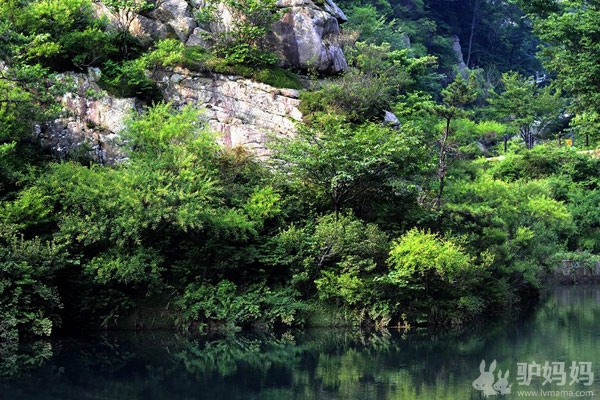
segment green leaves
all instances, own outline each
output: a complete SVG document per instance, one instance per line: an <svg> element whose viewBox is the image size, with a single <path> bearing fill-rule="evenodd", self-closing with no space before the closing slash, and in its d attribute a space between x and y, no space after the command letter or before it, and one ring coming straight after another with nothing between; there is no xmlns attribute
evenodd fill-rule
<svg viewBox="0 0 600 400"><path fill-rule="evenodd" d="M285 140L278 144L275 156L283 173L288 174L290 178L298 180L299 187L313 185L322 199L328 199L334 212L340 212L349 201L357 200L371 190L384 185L387 177L401 177L402 163L411 157L410 152L411 145L418 149L419 143L410 133L383 127L369 122L356 128L336 118L324 118L321 125L303 128L297 139Z"/></svg>
<svg viewBox="0 0 600 400"><path fill-rule="evenodd" d="M325 82L323 86L314 91L301 93L301 103L300 108L307 122L319 118L319 114L338 114L344 116L348 122L359 124L368 121L381 121L386 110L390 110L401 93L415 89L421 82L430 78L428 73L429 69L436 65L436 58L431 56L415 57L407 49L399 50L391 50L390 44L384 43L377 45L364 42L357 42L353 47L344 51L352 68L336 79Z"/></svg>
<svg viewBox="0 0 600 400"><path fill-rule="evenodd" d="M377 225L364 223L351 214L345 214L338 216L329 214L320 218L312 233L309 233L310 241L310 249L304 256L305 271L311 276L317 277L314 281L318 296L323 301L341 304L356 312L372 309L379 299L383 298L384 303L389 300L381 293L377 292L376 278L385 268L385 259L388 249L388 239L386 234L380 230ZM388 309L384 316L368 313L364 316L374 321L391 317L392 310Z"/></svg>
<svg viewBox="0 0 600 400"><path fill-rule="evenodd" d="M106 168L95 166L88 168L67 163L53 166L41 185L56 202L60 227L59 237L76 247L81 246L81 250L89 260L85 267L88 272L94 271L99 282L108 283L112 281L127 284L159 284L163 266L162 245L158 237L162 235L173 235L177 232L200 231L222 219L227 220L227 216L217 211L219 191L215 169L216 149L212 136L200 129L198 115L189 108L175 114L169 105L159 105L131 122L128 129L129 136L136 147L131 163L117 168Z"/></svg>
<svg viewBox="0 0 600 400"><path fill-rule="evenodd" d="M110 38L104 30L104 20L94 19L92 5L89 0L45 0L41 1L26 1L18 3L7 3L0 6L0 20L11 22L12 33L8 37L7 52L9 65L16 61L34 64L39 63L49 68L60 71L69 69L75 66L88 66L105 59L107 55L114 52Z"/></svg>
<svg viewBox="0 0 600 400"><path fill-rule="evenodd" d="M492 258L484 252L479 260L472 256L466 248L461 245L462 239L449 236L445 237L429 232L413 228L392 243L387 263L390 267L388 274L375 278L380 282L392 286L397 292L394 297L399 304L411 304L405 308L409 320L417 322L427 320L431 325L442 324L451 324L460 325L474 316L483 312L489 300L484 299L478 288L489 278L487 270Z"/></svg>
<svg viewBox="0 0 600 400"><path fill-rule="evenodd" d="M244 65L252 67L256 67L275 64L277 60L276 56L268 51L265 45L265 38L272 25L278 18L277 12L278 8L275 0L247 0L237 1L227 0L222 3L231 15L232 28L228 31L220 32L215 32L211 35L214 45L212 50L217 57L224 59L225 63L235 65ZM204 7L209 11L203 11L201 16L205 23L219 21L218 8L219 2L211 0Z"/></svg>
<svg viewBox="0 0 600 400"><path fill-rule="evenodd" d="M177 111L169 104L160 104L131 119L124 135L132 147L130 159L120 165L111 167L84 166L71 162L48 165L43 173L28 190L24 190L13 200L0 204L0 224L11 224L30 235L40 233L49 241L60 243L65 253L78 262L73 270L59 272L70 275L66 287L76 287L83 292L68 299L85 303L91 320L103 319L105 324L117 318L133 304L136 296L172 296L174 290L180 293L201 274L209 284L221 282L223 274L232 270L242 274L258 270L255 264L272 223L281 213L281 196L273 187L262 183L267 171L256 166L248 155L221 153L213 134L206 131L197 111L189 106ZM244 323L271 315L268 323L293 323L298 306L291 291L270 291L264 284L249 289L252 293L242 303ZM10 276L24 276L18 283L25 288L46 282L46 277L38 278L29 271L19 272L11 264ZM36 300L33 310L41 310ZM100 293L96 299L89 293ZM0 253L0 263L5 260Z"/></svg>
<svg viewBox="0 0 600 400"><path fill-rule="evenodd" d="M552 123L556 123L560 114L564 111L564 102L558 90L553 90L549 87L538 87L533 78L525 78L516 73L503 73L502 78L504 89L500 94L494 94L488 101L490 105L492 115L517 130L528 148L532 148L534 136L541 139L547 134Z"/></svg>
<svg viewBox="0 0 600 400"><path fill-rule="evenodd" d="M50 336L54 327L61 322L57 312L62 306L54 281L56 272L65 264L64 248L53 242L46 242L36 238L31 240L27 240L17 234L15 229L10 225L0 222L0 322L0 338L11 336L10 331L14 331L19 336Z"/></svg>
<svg viewBox="0 0 600 400"><path fill-rule="evenodd" d="M546 44L541 52L547 69L557 75L553 83L557 89L566 91L572 100L571 109L578 114L579 118L575 119L576 123L585 121L589 123L580 125L584 128L591 122L594 127L598 125L598 111L600 107L600 83L598 79L600 72L600 32L597 28L600 24L600 9L598 3L582 0L571 0L562 2L548 1L538 7L531 7L524 3L534 23L535 31ZM594 133L595 129L585 129L589 132Z"/></svg>
<svg viewBox="0 0 600 400"><path fill-rule="evenodd" d="M177 304L182 310L182 324L199 323L201 329L207 322L216 321L224 325L219 328L231 331L251 323L262 323L271 328L277 323L285 325L289 325L302 319L298 314L306 308L304 304L297 299L298 294L292 288L279 289L275 290L268 287L263 283L251 286L242 291L232 282L228 280L223 280L214 286L208 283L195 283L188 286Z"/></svg>
<svg viewBox="0 0 600 400"><path fill-rule="evenodd" d="M392 244L392 248L390 252L390 257L388 261L393 268L388 277L391 282L402 286L414 279L425 280L432 271L440 278L452 282L465 274L473 271L476 267L473 257L467 254L463 248L450 240L444 240L435 234L412 229Z"/></svg>
<svg viewBox="0 0 600 400"><path fill-rule="evenodd" d="M169 103L162 103L149 108L145 114L132 119L124 136L133 142L134 156L153 158L167 157L165 162L173 162L185 164L194 162L204 157L209 157L206 161L210 163L210 156L214 157L217 147L214 135L205 129L198 110L189 105L177 110Z"/></svg>
<svg viewBox="0 0 600 400"><path fill-rule="evenodd" d="M523 179L519 181L509 182L493 178L495 171L488 171L472 181L462 181L450 186L448 203L446 207L454 231L458 234L464 234L467 239L465 243L475 253L486 250L494 257L493 267L502 275L507 276L516 281L523 281L527 284L535 286L539 285L539 275L547 268L552 269L557 261L558 254L566 249L567 239L575 232L574 220L566 204L555 199L549 180ZM511 165L511 160L506 160L507 165Z"/></svg>

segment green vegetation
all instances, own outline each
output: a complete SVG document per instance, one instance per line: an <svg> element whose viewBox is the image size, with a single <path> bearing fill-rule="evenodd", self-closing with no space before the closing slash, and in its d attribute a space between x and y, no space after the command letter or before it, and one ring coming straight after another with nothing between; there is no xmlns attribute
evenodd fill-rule
<svg viewBox="0 0 600 400"><path fill-rule="evenodd" d="M581 0L570 0L561 2L556 1L528 3L524 1L519 3L533 21L536 34L547 44L542 50L541 54L545 67L556 75L554 84L557 89L566 92L571 101L570 106L571 111L575 113L574 122L578 130L593 137L597 141L600 124L600 115L598 111L600 106L598 74L598 57L599 51L598 47L599 33L597 27L600 20L600 11L598 3Z"/></svg>
<svg viewBox="0 0 600 400"><path fill-rule="evenodd" d="M515 39L513 60L523 60L516 69L529 72L536 62L524 60L528 46L537 41L514 5L481 0L464 2L409 2L415 6L343 1L354 21L345 49L351 68L337 77L317 81L300 95L304 121L300 122L297 137L271 140L271 159L261 162L243 149L221 149L195 109L162 103L149 72L156 68L180 67L246 75L274 85L301 88L297 75L277 67L263 40L276 15L274 1L225 2L237 18L234 31L212 36L213 48L188 47L171 38L144 47L126 29L134 13L150 10L153 2L105 2L124 24L116 27L92 17L92 4L85 0L4 1L0 4L0 223L0 343L50 334L59 326L118 327L143 307L168 311L179 329L194 331L303 325L316 311L333 310L348 324L381 327L398 324L457 327L477 317L509 313L536 297L546 274L566 258L591 266L598 258L600 161L569 146L560 147L554 138L566 138L568 123L577 132L589 133L591 146L597 145L597 48L596 32L597 6L576 1L546 2L554 7L525 7L544 45L543 62L556 76L550 83L507 70L505 42ZM44 153L31 140L33 125L57 116L57 97L70 90L70 82L58 72L101 67L103 87L115 95L140 97L153 105L131 118L122 136L129 145L129 159L118 165L103 167L77 159L59 161ZM482 68L455 73L448 51L454 27L468 37L468 65ZM503 45L494 50L478 35L490 26ZM208 24L216 5L210 2L201 18ZM384 112L395 111L397 123L383 124ZM572 18L583 21L573 33L566 26ZM473 16L468 26L456 19L461 13ZM516 23L497 27L502 14Z"/></svg>

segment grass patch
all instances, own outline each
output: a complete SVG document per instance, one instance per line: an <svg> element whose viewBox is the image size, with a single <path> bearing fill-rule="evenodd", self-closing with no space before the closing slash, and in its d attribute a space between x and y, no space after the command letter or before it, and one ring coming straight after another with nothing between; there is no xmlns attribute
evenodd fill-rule
<svg viewBox="0 0 600 400"><path fill-rule="evenodd" d="M180 66L193 71L210 72L226 75L238 75L279 88L301 89L302 86L297 75L293 72L271 64L257 65L251 65L240 63L233 63L226 58L218 57L206 49L198 46L186 46L177 40L167 39L157 43L156 48L145 57L146 68L161 67L171 67ZM130 76L132 71L127 71Z"/></svg>
<svg viewBox="0 0 600 400"><path fill-rule="evenodd" d="M302 89L302 86L297 75L291 71L282 68L274 65L270 65L253 67L241 64L231 64L220 58L213 57L205 61L204 66L209 71L226 75L238 75L278 88Z"/></svg>

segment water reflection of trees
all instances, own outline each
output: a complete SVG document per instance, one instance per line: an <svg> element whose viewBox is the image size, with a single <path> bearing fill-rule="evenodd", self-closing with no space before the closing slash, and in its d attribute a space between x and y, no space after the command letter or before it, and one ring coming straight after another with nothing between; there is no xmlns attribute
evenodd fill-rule
<svg viewBox="0 0 600 400"><path fill-rule="evenodd" d="M63 341L30 349L29 355L3 350L0 371L13 377L0 382L1 394L17 390L30 395L18 398L36 398L33 391L51 387L57 398L77 398L152 399L157 398L200 399L330 399L454 399L477 398L478 394L471 387L471 381L477 377L480 359L496 359L503 370L516 368L516 362L545 361L593 361L600 358L593 339L600 316L600 291L596 289L572 291L558 291L545 302L532 317L520 322L506 323L475 332L458 332L440 335L417 332L366 332L342 330L323 330L201 338L178 337L172 333L112 336L88 341Z"/></svg>
<svg viewBox="0 0 600 400"><path fill-rule="evenodd" d="M4 374L12 374L12 379L4 382L4 391L17 387L52 387L54 392L65 397L80 396L87 399L94 393L113 398L141 398L151 393L150 398L172 397L183 398L195 398L193 393L210 393L209 398L246 398L249 394L263 398L357 398L375 398L391 392L406 393L428 381L434 384L450 369L448 365L438 365L429 356L419 359L417 355L436 353L446 345L434 339L424 343L420 338L393 333L345 331L341 330L321 330L294 334L289 332L276 335L239 335L222 338L198 339L171 337L103 337L96 341L83 342L67 341L51 346L38 348L38 358L20 358L2 370ZM3 358L3 365L10 358Z"/></svg>

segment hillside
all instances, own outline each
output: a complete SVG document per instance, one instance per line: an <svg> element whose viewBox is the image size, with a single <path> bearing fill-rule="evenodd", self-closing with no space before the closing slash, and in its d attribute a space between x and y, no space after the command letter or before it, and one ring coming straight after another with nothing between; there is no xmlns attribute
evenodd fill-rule
<svg viewBox="0 0 600 400"><path fill-rule="evenodd" d="M192 332L315 325L348 325L384 329L389 326L422 326L434 329L456 329L486 318L508 317L534 302L559 265L584 266L587 274L564 269L559 272L594 280L600 245L599 159L580 151L595 149L598 141L598 7L582 1L508 2L490 0L373 2L324 0L152 1L29 0L0 3L0 352L12 351L21 339L37 339L64 330L87 328L172 328ZM484 158L504 156L492 164Z"/></svg>

